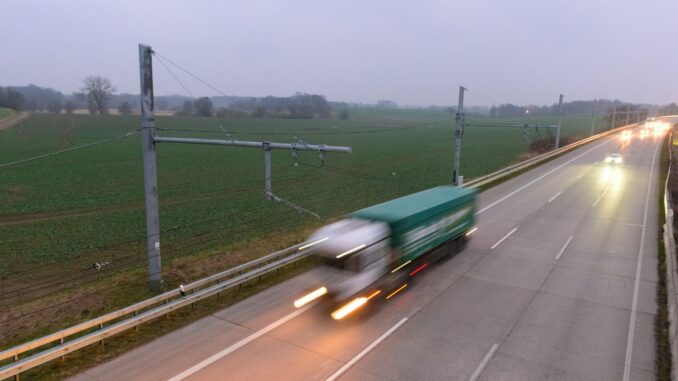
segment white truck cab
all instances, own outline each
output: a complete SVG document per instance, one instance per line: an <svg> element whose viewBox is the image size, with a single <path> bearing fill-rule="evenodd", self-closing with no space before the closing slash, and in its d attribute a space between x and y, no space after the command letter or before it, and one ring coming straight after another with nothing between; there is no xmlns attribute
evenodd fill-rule
<svg viewBox="0 0 678 381"><path fill-rule="evenodd" d="M363 290L384 276L389 270L392 262L390 244L390 227L385 223L353 218L349 218L328 225L318 230L308 240L312 242L321 241L315 246L316 253L322 260L327 272L326 282L329 293L337 300L343 300Z"/></svg>

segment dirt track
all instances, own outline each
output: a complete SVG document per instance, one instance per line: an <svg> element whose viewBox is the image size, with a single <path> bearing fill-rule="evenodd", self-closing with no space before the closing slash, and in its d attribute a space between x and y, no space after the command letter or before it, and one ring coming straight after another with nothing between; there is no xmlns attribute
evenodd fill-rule
<svg viewBox="0 0 678 381"><path fill-rule="evenodd" d="M20 112L19 114L15 113L11 116L5 120L1 121L0 122L0 130L7 129L13 127L26 120L30 117L30 113L26 112Z"/></svg>

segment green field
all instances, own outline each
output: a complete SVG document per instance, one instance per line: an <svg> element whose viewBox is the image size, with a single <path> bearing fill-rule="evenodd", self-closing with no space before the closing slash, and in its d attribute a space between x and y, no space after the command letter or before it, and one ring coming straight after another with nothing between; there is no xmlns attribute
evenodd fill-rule
<svg viewBox="0 0 678 381"><path fill-rule="evenodd" d="M323 167L316 152L300 152L298 167L290 152L273 151L273 192L321 216L321 220L278 203L266 201L263 192L263 154L259 150L228 147L161 144L157 150L161 235L163 258L188 255L242 241L262 239L277 233L298 229L379 202L452 181L454 121L443 111L355 109L347 121L233 118L229 119L157 117L156 124L158 128L187 129L193 132L160 131L158 135L227 138L218 126L222 126L240 140L295 141L286 134L291 133L311 143L352 146L353 154L327 154ZM109 270L145 265L145 226L141 138L138 134L120 140L12 166L0 167L0 275L4 284L30 278L42 269L63 274L82 274L95 262L109 262ZM139 128L139 117L36 114L23 125L0 132L0 164L77 146L120 135ZM463 136L462 173L467 180L496 170L512 162L529 148L521 128L488 128L469 127ZM590 129L590 117L567 117L563 125L563 138L570 139L587 137ZM492 123L556 123L554 118L527 118L520 120L483 119Z"/></svg>
<svg viewBox="0 0 678 381"><path fill-rule="evenodd" d="M12 110L5 108L1 108L0 106L0 121L5 118L11 115L12 111Z"/></svg>

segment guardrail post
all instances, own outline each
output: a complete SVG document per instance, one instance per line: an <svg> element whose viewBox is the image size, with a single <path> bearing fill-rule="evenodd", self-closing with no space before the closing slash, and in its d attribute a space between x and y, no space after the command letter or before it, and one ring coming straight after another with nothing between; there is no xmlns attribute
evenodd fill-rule
<svg viewBox="0 0 678 381"><path fill-rule="evenodd" d="M284 266L290 265L309 255L309 252L295 252L302 244L270 254L192 283L187 289L192 291L189 297L176 299L176 290L159 295L125 308L76 325L54 333L0 352L0 361L14 361L0 368L0 379L19 379L19 374L51 361L62 359L68 354L98 343L105 344L105 339L132 329L139 330L139 325L151 319L169 316L170 312L183 308L221 292L225 292L261 276L272 272ZM78 333L85 333L69 341L69 346L65 345L65 339ZM104 328L105 323L118 320L123 320ZM31 352L30 356L19 361L20 356ZM51 346L40 352L39 348L47 345ZM216 281L218 283L208 287L203 287ZM58 340L62 345L54 345ZM144 317L143 322L139 317ZM134 313L134 318L130 317Z"/></svg>
<svg viewBox="0 0 678 381"><path fill-rule="evenodd" d="M14 377L15 381L20 381L20 375L18 374L17 373ZM18 354L16 355L14 355L14 362L18 362L19 358Z"/></svg>
<svg viewBox="0 0 678 381"><path fill-rule="evenodd" d="M100 330L103 329L103 323L101 323L100 322L99 327ZM100 342L100 345L103 346L104 346L104 342L103 338Z"/></svg>
<svg viewBox="0 0 678 381"><path fill-rule="evenodd" d="M64 339L62 336L60 339L60 345L63 345L64 343ZM64 362L65 360L65 356L61 356L61 361Z"/></svg>

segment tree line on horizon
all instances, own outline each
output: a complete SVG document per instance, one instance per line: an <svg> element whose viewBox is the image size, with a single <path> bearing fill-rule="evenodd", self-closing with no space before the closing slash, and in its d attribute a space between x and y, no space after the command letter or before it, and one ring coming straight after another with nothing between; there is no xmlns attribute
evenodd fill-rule
<svg viewBox="0 0 678 381"><path fill-rule="evenodd" d="M400 107L395 102L388 100L381 100L374 104L350 104L343 102L330 102L322 95L302 93L298 92L288 97L265 96L261 97L222 96L193 98L179 95L155 96L155 110L172 112L179 116L198 116L276 118L306 119L311 118L330 118L333 109L338 110L337 114L340 119L347 119L351 107L373 107L387 109L395 109ZM83 81L80 91L67 95L53 89L34 85L6 87L0 87L0 107L32 112L71 113L77 109L86 109L92 114L107 114L110 108L115 107L121 115L129 115L139 109L139 95L125 93L115 94L116 89L108 79L100 76L88 76ZM483 114L498 118L503 117L514 117L554 115L558 114L558 104L546 105L528 105L524 106L508 103L489 107L466 107L466 112L472 114ZM633 110L643 109L646 116L651 108L663 113L678 113L678 106L674 103L661 106L645 104L632 104L616 100L600 99L595 102L595 114L611 113L613 109L623 113L628 105ZM594 110L594 101L584 101L577 100L563 103L563 114L592 114ZM456 111L456 107L447 107L446 109L452 116ZM430 109L444 109L432 105Z"/></svg>
<svg viewBox="0 0 678 381"><path fill-rule="evenodd" d="M229 99L230 103L221 107L216 107L210 98L202 97L195 100L185 100L181 108L174 113L178 116L225 117L285 118L297 119L330 118L333 106L323 95L296 93L289 97L278 97L270 96L259 98ZM344 120L349 117L347 104L336 103L341 109L338 113L338 117Z"/></svg>
<svg viewBox="0 0 678 381"><path fill-rule="evenodd" d="M155 110L173 111L175 115L184 116L223 117L227 116L280 117L299 119L320 118L330 118L332 111L332 104L322 95L302 93L296 93L289 97L277 97L269 96L261 98L251 97L201 97L196 99L175 95L155 97ZM115 94L116 89L108 79L100 76L88 76L83 81L80 91L67 96L57 90L31 85L20 87L0 87L0 106L22 111L59 113L63 111L70 114L76 109L87 108L90 114L107 114L111 106L117 104L118 112L123 115L129 115L138 110L138 95L130 94ZM343 109L338 113L341 119L348 119L347 105L343 104Z"/></svg>

